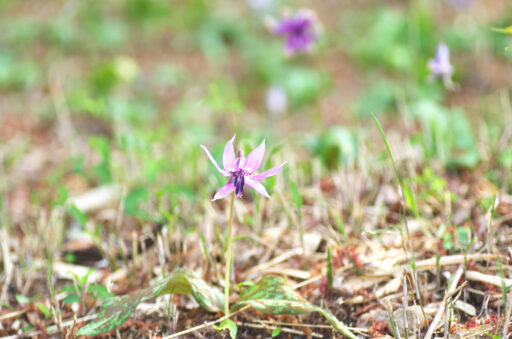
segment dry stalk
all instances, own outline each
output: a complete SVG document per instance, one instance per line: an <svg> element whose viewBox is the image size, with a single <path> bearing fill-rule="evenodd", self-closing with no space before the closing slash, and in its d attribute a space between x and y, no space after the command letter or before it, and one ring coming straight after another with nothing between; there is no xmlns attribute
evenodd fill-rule
<svg viewBox="0 0 512 339"><path fill-rule="evenodd" d="M66 328L72 326L74 326L75 323L79 323L95 319L97 316L97 314L91 314L93 315L88 315L83 317L79 319L74 318L70 320L61 323L61 328ZM23 334L24 337L33 337L37 336L42 335L43 332L39 330L32 330ZM47 328L46 330L46 334L54 334L59 332L59 329L57 325L53 325L53 326ZM18 335L12 335L10 336L2 337L2 339L18 339L21 337Z"/></svg>
<svg viewBox="0 0 512 339"><path fill-rule="evenodd" d="M426 333L424 339L431 339L433 334L437 327L445 310L446 305L449 298L453 295L456 290L458 282L462 276L464 265L460 264L452 278L450 283L449 288L444 297L434 318L431 323L431 324Z"/></svg>
<svg viewBox="0 0 512 339"><path fill-rule="evenodd" d="M408 300L407 283L406 274L403 274L402 282L403 292L402 304L403 310L403 315L404 329L405 337L408 338L409 328L407 313L408 304Z"/></svg>
<svg viewBox="0 0 512 339"><path fill-rule="evenodd" d="M237 325L251 328L272 330L279 329L283 332L286 333L298 335L305 335L305 333L301 331L285 327L279 327L266 324L245 323L244 322L237 324ZM325 337L317 333L312 332L312 333L308 335L308 336L316 338L323 338Z"/></svg>
<svg viewBox="0 0 512 339"><path fill-rule="evenodd" d="M506 307L505 314L505 319L503 328L502 333L502 338L508 338L508 329L510 321L510 319L512 311L512 289L508 294Z"/></svg>
<svg viewBox="0 0 512 339"><path fill-rule="evenodd" d="M228 314L224 316L213 321L208 322L188 329L162 338L163 339L169 339L176 338L185 334L193 332L199 330L203 328L209 327L221 322L224 320L229 318L251 307L248 305L234 312Z"/></svg>
<svg viewBox="0 0 512 339"><path fill-rule="evenodd" d="M8 295L8 289L11 283L13 276L14 269L14 265L11 258L8 242L9 236L5 227L1 230L0 237L1 237L0 242L1 249L3 260L4 269L4 273L3 286L0 298L0 302L7 304Z"/></svg>

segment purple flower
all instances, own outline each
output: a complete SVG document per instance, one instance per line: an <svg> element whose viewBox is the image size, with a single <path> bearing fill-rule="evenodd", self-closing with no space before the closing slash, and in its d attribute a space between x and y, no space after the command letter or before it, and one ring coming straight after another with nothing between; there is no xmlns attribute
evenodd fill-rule
<svg viewBox="0 0 512 339"><path fill-rule="evenodd" d="M250 152L246 159L242 156L236 157L233 144L235 139L234 135L227 143L224 149L223 156L223 170L219 167L207 148L202 145L201 146L212 163L223 176L230 177L229 181L216 193L212 201L224 198L231 193L235 192L237 197L241 197L243 192L244 185L249 186L265 197L270 198L264 186L258 181L274 175L280 172L283 166L287 162L284 162L279 166L270 169L258 174L255 173L261 165L265 151L265 139L260 145Z"/></svg>
<svg viewBox="0 0 512 339"><path fill-rule="evenodd" d="M286 36L285 52L290 55L311 50L315 41L318 39L318 27L315 14L309 10L302 9L296 12L295 16L286 16L279 22L274 25L273 30L275 34L282 36Z"/></svg>
<svg viewBox="0 0 512 339"><path fill-rule="evenodd" d="M460 10L464 10L466 9L476 1L474 0L446 0L446 2L454 6L458 9Z"/></svg>
<svg viewBox="0 0 512 339"><path fill-rule="evenodd" d="M431 73L431 78L436 79L441 76L446 87L451 88L453 87L453 83L451 77L454 71L454 67L450 64L449 55L449 50L446 44L440 43L437 47L435 57L428 62L428 67Z"/></svg>

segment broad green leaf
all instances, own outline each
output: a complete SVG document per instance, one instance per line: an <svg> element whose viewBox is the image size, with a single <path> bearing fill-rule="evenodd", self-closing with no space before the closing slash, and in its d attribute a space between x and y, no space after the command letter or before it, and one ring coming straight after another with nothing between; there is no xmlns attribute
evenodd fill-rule
<svg viewBox="0 0 512 339"><path fill-rule="evenodd" d="M163 279L157 281L155 285L128 295L111 297L104 302L96 319L79 330L78 335L95 335L105 333L114 330L120 326L129 318L136 308L138 304L148 299L154 298L166 294L192 294L201 307L210 312L216 312L223 309L223 296L221 292L210 286L192 273L184 269L179 269L173 274Z"/></svg>
<svg viewBox="0 0 512 339"><path fill-rule="evenodd" d="M335 329L347 337L355 339L355 335L350 332L330 311L314 305L305 300L304 298L285 284L283 278L276 276L266 276L254 285L250 287L241 294L237 302L232 308L236 310L248 305L266 314L276 315L281 314L297 315L312 312L317 312L323 315Z"/></svg>
<svg viewBox="0 0 512 339"><path fill-rule="evenodd" d="M104 302L96 319L79 330L78 336L85 335L96 335L112 331L121 326L131 315L135 310L139 303L147 299L152 296L152 288L147 288L134 293L122 296L117 296L110 298Z"/></svg>
<svg viewBox="0 0 512 339"><path fill-rule="evenodd" d="M197 277L192 273L184 269L179 269L176 274L163 280L159 290L155 289L154 297L166 294L192 294L193 296L202 308L209 312L215 312L223 310L224 304L224 296L219 290L209 285L203 280Z"/></svg>
<svg viewBox="0 0 512 339"><path fill-rule="evenodd" d="M217 326L214 325L214 327L217 331L221 331L227 329L229 330L230 336L232 339L236 339L238 328L236 323L232 320L228 318L223 321Z"/></svg>

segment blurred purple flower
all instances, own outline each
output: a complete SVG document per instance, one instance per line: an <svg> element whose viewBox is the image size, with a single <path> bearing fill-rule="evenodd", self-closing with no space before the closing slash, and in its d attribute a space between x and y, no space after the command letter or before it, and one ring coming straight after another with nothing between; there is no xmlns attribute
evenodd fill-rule
<svg viewBox="0 0 512 339"><path fill-rule="evenodd" d="M212 201L224 198L231 193L235 192L237 197L241 197L243 192L244 185L249 186L265 197L270 198L264 186L258 181L268 177L273 176L280 172L285 162L278 166L258 174L255 173L261 164L265 153L265 139L260 145L250 152L246 159L242 156L236 157L233 144L235 139L234 135L227 143L224 149L223 156L223 170L219 167L207 148L202 145L201 146L212 163L223 176L230 177L229 181L216 193Z"/></svg>
<svg viewBox="0 0 512 339"><path fill-rule="evenodd" d="M287 108L287 94L284 88L275 84L274 86L270 87L267 93L266 101L266 105L268 110L271 114L276 115L281 114L285 112Z"/></svg>
<svg viewBox="0 0 512 339"><path fill-rule="evenodd" d="M446 2L450 4L460 10L462 10L466 9L476 1L477 0L446 0Z"/></svg>
<svg viewBox="0 0 512 339"><path fill-rule="evenodd" d="M247 0L248 5L253 9L259 11L264 12L270 10L273 4L273 0Z"/></svg>
<svg viewBox="0 0 512 339"><path fill-rule="evenodd" d="M445 86L449 88L453 88L453 83L451 77L454 71L453 67L450 63L449 56L450 52L446 44L440 43L437 47L435 57L428 62L428 67L431 73L430 77L433 79L442 78Z"/></svg>
<svg viewBox="0 0 512 339"><path fill-rule="evenodd" d="M318 26L316 16L311 10L302 9L297 11L295 15L293 16L286 15L282 20L274 25L273 30L275 34L286 37L285 48L285 52L290 55L311 50L315 41L318 39Z"/></svg>

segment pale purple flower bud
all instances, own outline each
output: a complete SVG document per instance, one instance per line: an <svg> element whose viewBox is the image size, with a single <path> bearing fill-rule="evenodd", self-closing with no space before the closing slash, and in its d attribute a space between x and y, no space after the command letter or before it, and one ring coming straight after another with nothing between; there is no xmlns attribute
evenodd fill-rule
<svg viewBox="0 0 512 339"><path fill-rule="evenodd" d="M475 2L475 0L446 0L446 2L452 5L458 9L461 10L465 10Z"/></svg>
<svg viewBox="0 0 512 339"><path fill-rule="evenodd" d="M286 92L284 88L280 86L275 85L271 86L267 92L266 103L267 110L273 115L279 115L285 112L287 108L288 101Z"/></svg>
<svg viewBox="0 0 512 339"><path fill-rule="evenodd" d="M273 0L247 0L248 5L254 10L262 12L265 12L270 10L273 4Z"/></svg>
<svg viewBox="0 0 512 339"><path fill-rule="evenodd" d="M450 63L449 56L450 52L446 44L440 43L437 47L435 57L428 62L428 67L431 73L430 78L434 80L441 77L444 83L447 88L453 88L453 83L451 77L454 71L453 67Z"/></svg>

